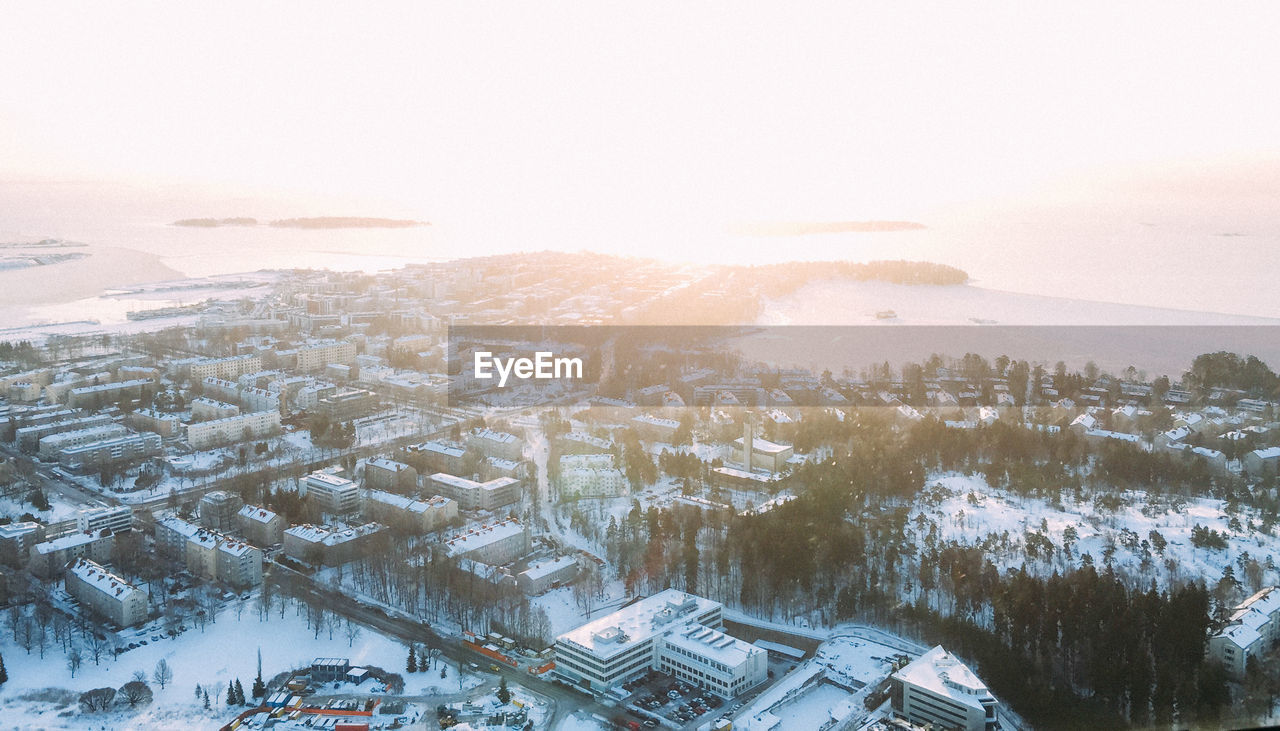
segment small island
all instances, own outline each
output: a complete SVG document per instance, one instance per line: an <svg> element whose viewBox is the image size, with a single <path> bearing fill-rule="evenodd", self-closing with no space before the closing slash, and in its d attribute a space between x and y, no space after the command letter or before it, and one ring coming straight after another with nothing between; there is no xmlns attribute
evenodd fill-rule
<svg viewBox="0 0 1280 731"><path fill-rule="evenodd" d="M432 225L428 222L412 220L369 217L300 217L262 222L250 217L233 217L229 218L192 218L175 221L170 225L187 227L210 228L229 226L256 226L263 225L280 228L323 229L367 228L405 228Z"/></svg>
<svg viewBox="0 0 1280 731"><path fill-rule="evenodd" d="M836 233L874 233L919 230L926 229L925 225L915 222L903 221L871 220L869 221L805 222L759 222L736 224L730 227L730 233L760 236L791 236Z"/></svg>

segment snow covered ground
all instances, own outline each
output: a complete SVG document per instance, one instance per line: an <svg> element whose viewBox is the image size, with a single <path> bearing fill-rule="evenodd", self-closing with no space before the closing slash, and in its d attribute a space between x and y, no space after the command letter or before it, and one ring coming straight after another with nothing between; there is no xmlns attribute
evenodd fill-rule
<svg viewBox="0 0 1280 731"><path fill-rule="evenodd" d="M293 607L286 608L283 619L277 609L267 621L260 621L254 607L248 607L237 621L235 606L227 606L203 632L193 628L174 639L161 639L114 657L106 655L97 666L88 655L73 679L60 645L53 645L42 661L35 650L28 655L6 630L0 638L0 648L10 680L0 687L0 702L6 727L23 729L108 727L113 728L211 728L226 722L244 708L225 705L227 682L239 679L248 691L257 671L257 653L261 649L264 678L307 664L317 657L346 657L355 665L372 665L403 674L407 650L398 642L364 628L350 645L342 629L316 637ZM137 670L146 674L155 696L152 704L133 710L124 709L102 714L83 715L76 702L80 693L97 687L121 688ZM173 680L163 689L149 679L160 659L164 659L173 671ZM212 700L208 711L194 695L197 684L206 687ZM408 690L431 684L424 674L406 677ZM456 668L452 669L452 690L457 688Z"/></svg>
<svg viewBox="0 0 1280 731"><path fill-rule="evenodd" d="M1280 562L1280 537L1264 532L1252 510L1245 508L1229 514L1224 500L1205 498L1163 500L1135 490L1122 494L1124 504L1113 511L1099 506L1095 500L1077 501L1065 491L1058 502L1020 497L989 486L983 477L949 473L930 480L927 484L938 498L919 501L908 521L908 530L919 548L936 525L936 540L983 547L989 559L1003 570L1027 564L1028 570L1044 574L1078 565L1086 552L1100 570L1110 553L1118 574L1145 586L1153 577L1162 586L1171 582L1202 579L1211 584L1221 577L1225 568L1245 553L1265 565L1270 558ZM1220 532L1228 539L1225 551L1192 546L1191 533L1196 524ZM1264 570L1260 580L1265 584L1280 580L1275 570ZM1152 541L1153 530L1168 543L1162 552ZM1043 535L1053 547L1049 551L1035 535ZM1066 541L1068 526L1076 532L1074 541ZM1028 557L1028 539L1038 545ZM1246 579L1235 566L1237 578Z"/></svg>

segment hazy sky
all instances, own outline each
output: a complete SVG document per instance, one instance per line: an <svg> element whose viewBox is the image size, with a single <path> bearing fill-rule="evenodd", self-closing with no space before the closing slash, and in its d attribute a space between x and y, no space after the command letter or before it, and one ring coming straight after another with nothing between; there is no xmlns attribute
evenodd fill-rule
<svg viewBox="0 0 1280 731"><path fill-rule="evenodd" d="M937 206L1026 192L1027 187L1135 164L1255 159L1277 153L1280 2L1209 4L1066 3L932 4L694 3L407 3L215 3L50 4L5 2L0 29L0 176L95 177L267 186L290 191L383 198L431 218L583 221L908 218Z"/></svg>

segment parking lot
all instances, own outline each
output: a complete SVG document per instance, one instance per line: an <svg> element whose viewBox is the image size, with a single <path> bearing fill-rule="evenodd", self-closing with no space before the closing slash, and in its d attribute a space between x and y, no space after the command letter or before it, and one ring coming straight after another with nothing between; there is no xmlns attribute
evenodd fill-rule
<svg viewBox="0 0 1280 731"><path fill-rule="evenodd" d="M640 679L624 684L623 688L631 693L622 704L644 727L653 728L662 725L679 728L692 723L710 720L730 709L721 698L659 672L651 671Z"/></svg>

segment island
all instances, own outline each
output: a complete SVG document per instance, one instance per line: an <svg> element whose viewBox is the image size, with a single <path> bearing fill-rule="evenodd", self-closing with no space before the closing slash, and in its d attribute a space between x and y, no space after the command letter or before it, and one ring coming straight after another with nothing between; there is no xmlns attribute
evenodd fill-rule
<svg viewBox="0 0 1280 731"><path fill-rule="evenodd" d="M928 228L921 223L906 221L872 220L866 221L808 222L755 222L730 225L730 233L743 235L766 236L789 236L836 233L875 233L920 230Z"/></svg>
<svg viewBox="0 0 1280 731"><path fill-rule="evenodd" d="M370 217L335 216L337 217L301 217L261 222L251 217L211 218L193 218L176 220L170 225L186 227L211 228L230 226L256 226L263 225L280 228L325 229L368 228L405 228L432 225L428 222L403 219L394 219Z"/></svg>

